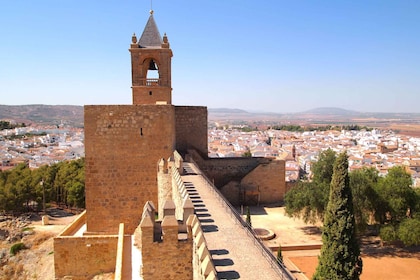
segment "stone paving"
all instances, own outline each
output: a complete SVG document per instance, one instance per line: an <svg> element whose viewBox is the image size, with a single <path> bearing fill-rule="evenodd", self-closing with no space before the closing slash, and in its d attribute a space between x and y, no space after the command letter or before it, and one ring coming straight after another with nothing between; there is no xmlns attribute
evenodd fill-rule
<svg viewBox="0 0 420 280"><path fill-rule="evenodd" d="M182 177L195 208L195 212L201 223L205 238L217 272L218 279L258 279L262 280L267 279L292 279L286 274L278 273L279 269L272 264L268 259L265 251L260 248L255 240L235 217L230 214L230 209L226 207L224 202L220 200L217 194L207 182L198 169L191 163L184 163L184 168L187 172Z"/></svg>

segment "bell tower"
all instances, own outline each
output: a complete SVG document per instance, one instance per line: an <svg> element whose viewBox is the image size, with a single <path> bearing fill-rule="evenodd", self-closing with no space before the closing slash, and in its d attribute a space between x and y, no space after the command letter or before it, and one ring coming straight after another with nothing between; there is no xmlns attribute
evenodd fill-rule
<svg viewBox="0 0 420 280"><path fill-rule="evenodd" d="M132 74L132 96L134 105L157 104L171 104L171 96L172 92L171 81L171 59L173 55L166 34L161 37L153 16L153 10L151 10L149 18L142 35L138 41L134 33L132 37L132 42L130 46Z"/></svg>

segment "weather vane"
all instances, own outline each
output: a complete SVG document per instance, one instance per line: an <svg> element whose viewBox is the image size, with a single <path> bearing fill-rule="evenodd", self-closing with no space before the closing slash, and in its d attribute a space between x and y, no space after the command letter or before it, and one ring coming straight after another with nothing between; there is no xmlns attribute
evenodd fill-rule
<svg viewBox="0 0 420 280"><path fill-rule="evenodd" d="M153 14L153 0L150 1L151 7L150 13Z"/></svg>

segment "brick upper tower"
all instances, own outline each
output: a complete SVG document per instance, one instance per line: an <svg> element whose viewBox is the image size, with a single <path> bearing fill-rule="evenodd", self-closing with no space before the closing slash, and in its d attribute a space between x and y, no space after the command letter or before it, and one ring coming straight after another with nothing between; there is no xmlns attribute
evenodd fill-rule
<svg viewBox="0 0 420 280"><path fill-rule="evenodd" d="M172 89L171 84L171 59L173 55L166 34L161 37L153 17L153 10L151 13L142 35L138 41L134 33L132 37L132 42L129 50L131 54L132 74L132 88L133 104L137 105L142 104L171 104L172 101L171 96Z"/></svg>

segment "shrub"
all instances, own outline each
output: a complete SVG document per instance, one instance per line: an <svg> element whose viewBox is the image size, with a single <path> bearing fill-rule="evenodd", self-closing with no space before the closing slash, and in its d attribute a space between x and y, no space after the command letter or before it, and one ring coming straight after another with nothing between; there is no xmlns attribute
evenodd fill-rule
<svg viewBox="0 0 420 280"><path fill-rule="evenodd" d="M390 225L385 225L381 227L380 232L380 238L383 240L381 241L391 242L396 241L398 238L397 232L394 226L389 224Z"/></svg>
<svg viewBox="0 0 420 280"><path fill-rule="evenodd" d="M418 219L412 219L408 218L401 222L401 223L398 229L398 236L401 241L407 246L416 245L420 245L420 220Z"/></svg>
<svg viewBox="0 0 420 280"><path fill-rule="evenodd" d="M17 253L21 250L25 249L26 247L24 243L20 242L21 243L15 243L15 244L11 246L10 251L10 253L11 255L15 255Z"/></svg>
<svg viewBox="0 0 420 280"><path fill-rule="evenodd" d="M31 231L33 231L34 228L32 227L26 227L22 229L22 232Z"/></svg>

